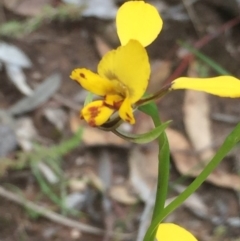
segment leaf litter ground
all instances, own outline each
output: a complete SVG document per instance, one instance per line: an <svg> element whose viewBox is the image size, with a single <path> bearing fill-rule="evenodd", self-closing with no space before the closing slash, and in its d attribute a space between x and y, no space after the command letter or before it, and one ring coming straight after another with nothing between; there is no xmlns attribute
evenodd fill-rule
<svg viewBox="0 0 240 241"><path fill-rule="evenodd" d="M146 196L150 196L149 189L154 187L156 176L156 160L157 150L154 143L139 147L129 144L108 133L99 134L99 130L85 128L88 134L83 136L83 143L62 158L61 169L64 176L70 183L67 187L67 196L69 201L72 193L82 193L86 202L75 199L82 216L68 216L78 221L110 231L117 230L124 233L131 233L137 231ZM27 37L5 41L15 45L27 54L33 63L33 67L25 71L29 86L34 89L53 73L61 74L62 83L59 89L51 98L27 113L20 113L13 117L13 122L22 117L28 117L35 127L38 134L32 138L43 146L51 146L69 138L82 124L77 117L77 108L83 104L85 92L69 79L69 74L74 67L82 66L95 70L100 57L105 49L117 47L118 43L111 21L105 21L94 18L89 18L77 22L53 23L45 24ZM205 183L196 194L200 203L198 207L194 201L185 204L166 220L178 223L188 228L202 241L221 240L238 241L240 236L239 203L239 192L237 186L240 170L239 147L227 157L216 171L214 180ZM174 197L182 187L186 186L198 172L187 169L197 164L197 169L205 164L200 155L207 149L216 150L223 140L240 118L239 100L222 99L208 96L206 102L210 110L204 121L209 122L211 135L211 145L202 150L194 150L191 136L199 135L199 122L194 133L188 133L188 125L186 108L193 103L186 103L185 93L180 91L164 97L158 104L163 121L172 119L173 139L179 138L179 142L173 142L172 151L171 185L169 198ZM42 217L37 216L27 209L1 198L0 205L0 235L1 240L54 240L115 240L110 238L82 233L73 228L63 227ZM148 48L153 66L160 66L154 69L150 90L158 89L181 61L181 52L175 42L179 39L192 43L196 42L203 33L199 33L192 21L178 21L170 19L165 20L165 29L155 43ZM239 25L204 46L201 51L236 76L240 76L240 64L239 51L233 51L239 49ZM0 178L1 185L7 187L14 186L13 191L20 191L30 200L45 206L59 213L59 207L43 194L31 167L27 164L24 168L17 170L7 170ZM224 22L235 17L235 10L219 7L219 3L209 4L209 0L195 5L195 10L198 17L207 10L209 18L199 19L204 29L215 29L221 27ZM0 108L6 110L15 104L24 97L9 80L4 69L0 73ZM62 124L64 128L58 129L45 113L46 109L61 109L68 121ZM136 132L145 132L152 127L147 117L137 112L137 123L135 127L124 126L125 130ZM7 158L15 159L17 150L7 152ZM54 185L54 191L59 194L59 187ZM103 41L96 44L96 36ZM122 240L135 240L135 238L126 238ZM67 204L74 207L74 201ZM233 180L236 185L229 185ZM209 74L217 74L210 70ZM139 202L139 197L144 200Z"/></svg>

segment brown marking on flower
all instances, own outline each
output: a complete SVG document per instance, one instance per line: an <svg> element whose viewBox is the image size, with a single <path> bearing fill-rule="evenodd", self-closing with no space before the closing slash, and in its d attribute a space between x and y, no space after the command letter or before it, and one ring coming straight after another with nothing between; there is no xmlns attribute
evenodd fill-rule
<svg viewBox="0 0 240 241"><path fill-rule="evenodd" d="M122 100L120 101L114 102L113 105L115 109L119 109L121 106L123 102Z"/></svg>
<svg viewBox="0 0 240 241"><path fill-rule="evenodd" d="M105 102L103 102L103 105L109 108L110 109L111 109L115 110L114 106L111 105Z"/></svg>
<svg viewBox="0 0 240 241"><path fill-rule="evenodd" d="M90 114L91 118L93 118L97 117L100 112L100 107L98 106L91 106L93 107L89 107L88 110Z"/></svg>
<svg viewBox="0 0 240 241"><path fill-rule="evenodd" d="M128 118L129 119L131 119L131 117L127 112L126 115Z"/></svg>
<svg viewBox="0 0 240 241"><path fill-rule="evenodd" d="M130 118L126 118L125 121L129 123L131 123L131 118L129 119Z"/></svg>
<svg viewBox="0 0 240 241"><path fill-rule="evenodd" d="M78 74L81 75L79 76L85 79L86 78L84 74L82 73Z"/></svg>
<svg viewBox="0 0 240 241"><path fill-rule="evenodd" d="M105 106L111 109L115 110L119 110L119 109L121 106L123 101L117 101L119 102L114 102L113 105L111 105L105 102L103 103L104 105Z"/></svg>
<svg viewBox="0 0 240 241"><path fill-rule="evenodd" d="M133 119L127 112L125 113L126 115L125 121L129 123L132 123Z"/></svg>
<svg viewBox="0 0 240 241"><path fill-rule="evenodd" d="M87 122L88 122L89 125L93 127L94 127L98 126L96 124L96 118L100 113L101 111L100 110L101 106L93 106L88 108L88 112L90 117Z"/></svg>

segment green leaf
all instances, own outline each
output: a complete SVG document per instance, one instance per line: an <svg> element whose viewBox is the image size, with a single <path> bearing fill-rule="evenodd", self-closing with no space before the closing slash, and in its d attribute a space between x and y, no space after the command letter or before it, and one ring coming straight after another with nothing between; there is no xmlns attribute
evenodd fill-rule
<svg viewBox="0 0 240 241"><path fill-rule="evenodd" d="M123 139L139 144L141 144L148 143L152 141L161 135L166 128L167 128L171 121L168 121L158 126L152 130L146 133L142 134L132 134L118 130L113 130L112 132Z"/></svg>

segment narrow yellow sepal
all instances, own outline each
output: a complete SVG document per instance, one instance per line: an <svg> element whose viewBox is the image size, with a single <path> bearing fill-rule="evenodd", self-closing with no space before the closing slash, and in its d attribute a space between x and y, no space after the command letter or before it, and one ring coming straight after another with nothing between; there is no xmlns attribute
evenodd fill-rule
<svg viewBox="0 0 240 241"><path fill-rule="evenodd" d="M119 110L119 115L121 118L122 119L126 122L130 123L131 124L135 124L135 119L133 115L133 109L132 109L130 100L127 96L127 98L125 98Z"/></svg>
<svg viewBox="0 0 240 241"><path fill-rule="evenodd" d="M118 11L116 18L117 31L121 44L123 45L127 44L129 40L133 39L139 41L144 47L147 46L154 41L160 32L162 28L163 22L156 8L153 6L143 1L128 1L121 6Z"/></svg>
<svg viewBox="0 0 240 241"><path fill-rule="evenodd" d="M83 68L78 68L73 70L70 76L71 79L77 81L82 87L91 92L95 94L100 96L104 96L115 87L113 82L100 76L97 74L87 69Z"/></svg>
<svg viewBox="0 0 240 241"><path fill-rule="evenodd" d="M183 228L175 224L171 223L163 223L159 225L157 232L156 239L159 241L197 241L197 239L189 232Z"/></svg>
<svg viewBox="0 0 240 241"><path fill-rule="evenodd" d="M180 89L189 89L198 91L202 91L211 94L216 95L222 97L227 97L236 98L240 97L240 80L234 77L230 76L218 76L220 77L206 78L195 78L181 77L177 79L172 82L171 89L175 90Z"/></svg>

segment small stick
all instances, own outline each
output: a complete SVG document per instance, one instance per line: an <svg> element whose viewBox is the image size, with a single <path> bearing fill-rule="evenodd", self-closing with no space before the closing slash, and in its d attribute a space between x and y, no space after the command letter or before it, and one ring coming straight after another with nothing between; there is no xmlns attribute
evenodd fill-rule
<svg viewBox="0 0 240 241"><path fill-rule="evenodd" d="M0 186L0 196L1 196L13 202L32 210L33 211L39 214L52 221L57 223L68 227L77 229L84 232L93 234L98 235L104 234L104 230L97 228L91 226L86 224L80 223L78 222L62 216L50 210L40 206L32 202L25 199L24 198L9 191Z"/></svg>
<svg viewBox="0 0 240 241"><path fill-rule="evenodd" d="M1 186L0 187L0 196L20 205L32 210L33 211L52 221L61 225L76 229L80 231L92 234L98 235L102 235L106 232L102 229L98 228L85 224L79 222L65 217L50 210L40 206L32 202L27 200L20 196L12 192L7 190ZM117 237L121 239L132 239L135 235L132 233L127 234L116 232L111 232L109 235Z"/></svg>

